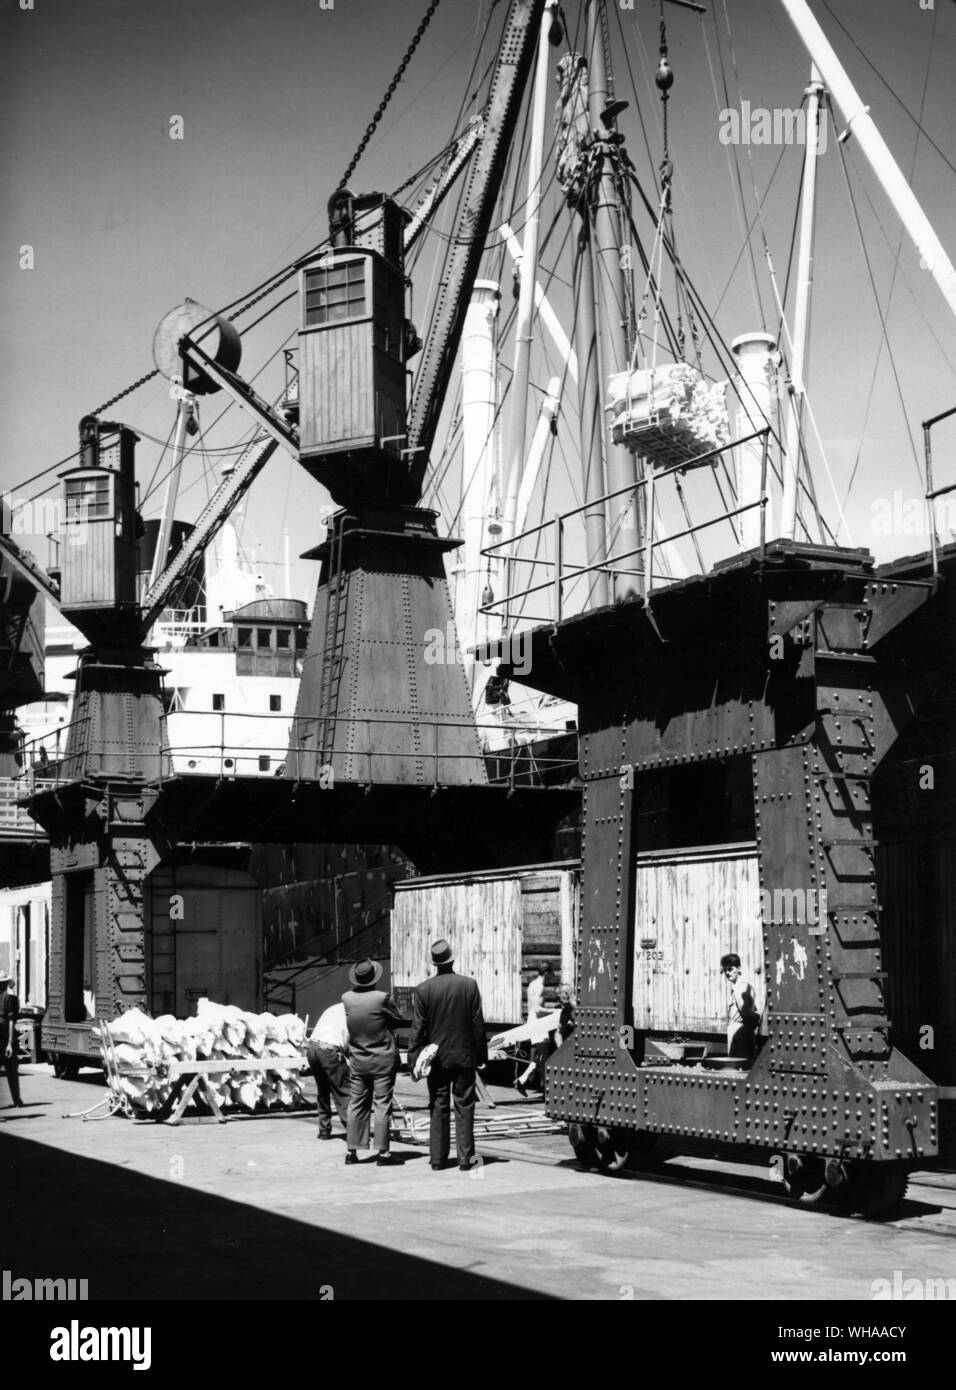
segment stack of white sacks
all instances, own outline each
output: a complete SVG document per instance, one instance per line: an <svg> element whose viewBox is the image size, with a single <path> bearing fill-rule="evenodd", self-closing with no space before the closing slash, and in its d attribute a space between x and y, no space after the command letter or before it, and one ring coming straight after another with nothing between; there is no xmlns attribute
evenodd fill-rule
<svg viewBox="0 0 956 1390"><path fill-rule="evenodd" d="M679 447L688 458L726 444L730 437L725 382L711 383L686 362L675 362L648 369L617 373L610 378L607 408L610 418L613 442L627 445L653 458L654 444L648 433L663 426L670 443ZM670 463L670 450L660 462Z"/></svg>
<svg viewBox="0 0 956 1390"><path fill-rule="evenodd" d="M118 1065L144 1071L142 1076L120 1076L117 1084L136 1107L150 1113L163 1108L175 1081L167 1075L169 1062L260 1058L271 1070L218 1071L207 1075L207 1083L221 1106L252 1111L260 1107L281 1108L306 1103L298 1069L305 1057L305 1023L294 1014L279 1015L246 1013L234 1006L222 1006L204 998L199 1000L196 1016L181 1021L168 1014L154 1019L134 1007L107 1025ZM275 1060L286 1058L295 1064L289 1069L273 1070Z"/></svg>

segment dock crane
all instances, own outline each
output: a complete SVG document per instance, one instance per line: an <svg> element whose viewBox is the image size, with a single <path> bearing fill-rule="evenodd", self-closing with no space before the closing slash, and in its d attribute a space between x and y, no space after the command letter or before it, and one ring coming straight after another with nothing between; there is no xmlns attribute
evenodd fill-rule
<svg viewBox="0 0 956 1390"><path fill-rule="evenodd" d="M128 425L87 417L80 425L80 465L63 476L65 508L87 527L87 544L65 552L60 583L38 572L33 579L90 641L78 658L74 715L54 789L37 789L26 804L50 835L53 890L46 1046L65 1067L95 1052L82 994L86 970L102 1016L151 1003L146 914L147 879L181 841L343 839L400 845L429 871L541 857L546 816L527 810L538 789L489 786L463 672L457 664L430 665L424 660L423 634L453 621L442 557L458 543L438 535L436 514L418 507L439 418L533 56L545 0L512 0L484 112L460 137L439 180L412 217L388 196L337 190L330 204L331 247L308 256L298 267L301 315L298 402L284 411L273 408L240 376L234 330L196 305L183 306L174 362L157 363L192 393L226 392L255 423L255 436L201 513L191 534L139 596L136 591L135 433ZM279 447L301 462L340 506L328 538L307 554L322 565L284 778L233 780L175 777L167 738L161 668L148 644L150 629L196 558ZM404 315L405 253L459 175L465 180L449 257L423 347ZM566 788L544 791L556 825L578 794ZM410 408L406 400L407 363L422 348ZM476 829L468 838L449 834L464 815ZM332 764L334 791L319 776Z"/></svg>

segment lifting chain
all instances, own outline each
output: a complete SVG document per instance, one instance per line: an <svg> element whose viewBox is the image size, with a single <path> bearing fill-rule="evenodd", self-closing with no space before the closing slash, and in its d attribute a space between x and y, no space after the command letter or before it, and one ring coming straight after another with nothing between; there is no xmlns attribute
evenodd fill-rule
<svg viewBox="0 0 956 1390"><path fill-rule="evenodd" d="M346 187L349 179L357 166L388 105L441 0L432 0L385 94L368 126L355 154L337 186L336 192Z"/></svg>
<svg viewBox="0 0 956 1390"><path fill-rule="evenodd" d="M660 167L661 194L664 211L669 214L671 210L671 184L673 173L673 165L669 154L668 131L668 107L669 93L674 81L674 75L668 61L668 53L666 24L663 13L663 0L661 2L659 65L654 78L661 95L662 109L662 130L663 156Z"/></svg>
<svg viewBox="0 0 956 1390"><path fill-rule="evenodd" d="M88 412L88 416L98 417L116 403L158 375L159 370L155 368L147 373L92 411Z"/></svg>
<svg viewBox="0 0 956 1390"><path fill-rule="evenodd" d="M432 0L385 94L368 126L355 154L337 188L345 187L375 131L441 0ZM269 295L280 285L296 273L294 268L272 280L269 285L238 308L229 318L232 322ZM113 405L158 375L158 369L153 369L88 414L97 417Z"/></svg>

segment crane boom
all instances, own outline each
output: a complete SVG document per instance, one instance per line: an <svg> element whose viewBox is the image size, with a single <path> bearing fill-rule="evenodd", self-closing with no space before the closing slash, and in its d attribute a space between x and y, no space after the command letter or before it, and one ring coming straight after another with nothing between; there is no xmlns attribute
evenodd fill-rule
<svg viewBox="0 0 956 1390"><path fill-rule="evenodd" d="M484 131L476 154L469 169L462 204L451 237L451 248L436 296L436 303L414 387L408 422L408 443L410 450L409 491L419 499L432 445L456 357L470 294L479 268L504 170L506 153L513 137L525 84L528 77L545 0L515 0L508 15L491 84Z"/></svg>
<svg viewBox="0 0 956 1390"><path fill-rule="evenodd" d="M234 508L278 446L278 440L266 434L258 434L247 447L228 476L224 478L202 511L192 531L171 561L144 595L141 635L144 641L150 628L166 604L177 583L182 579L194 559L214 538Z"/></svg>
<svg viewBox="0 0 956 1390"><path fill-rule="evenodd" d="M0 553L6 557L17 571L55 604L59 605L60 595L59 587L50 575L40 567L30 554L21 550L9 536L0 531Z"/></svg>
<svg viewBox="0 0 956 1390"><path fill-rule="evenodd" d="M417 208L404 232L404 249L407 253L421 234L432 214L443 201L477 144L484 130L484 119L480 116L474 119L466 132L457 143L451 160L438 181L425 195Z"/></svg>

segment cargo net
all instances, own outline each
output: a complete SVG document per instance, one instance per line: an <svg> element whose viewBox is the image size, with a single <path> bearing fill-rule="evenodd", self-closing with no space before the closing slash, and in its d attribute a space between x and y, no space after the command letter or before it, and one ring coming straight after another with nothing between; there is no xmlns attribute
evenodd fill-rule
<svg viewBox="0 0 956 1390"><path fill-rule="evenodd" d="M203 998L198 1002L196 1016L181 1021L168 1014L154 1019L137 1008L129 1010L110 1023L100 1022L101 1045L109 1086L124 1110L156 1116L168 1109L175 1083L170 1066L178 1062L236 1063L236 1070L217 1069L204 1078L221 1109L249 1112L309 1107L299 1074L305 1063L305 1023L296 1015L253 1014Z"/></svg>
<svg viewBox="0 0 956 1390"><path fill-rule="evenodd" d="M612 440L643 456L655 467L664 468L687 463L728 444L730 435L725 382L710 382L695 368L683 361L653 367L617 373L610 378L607 410Z"/></svg>

